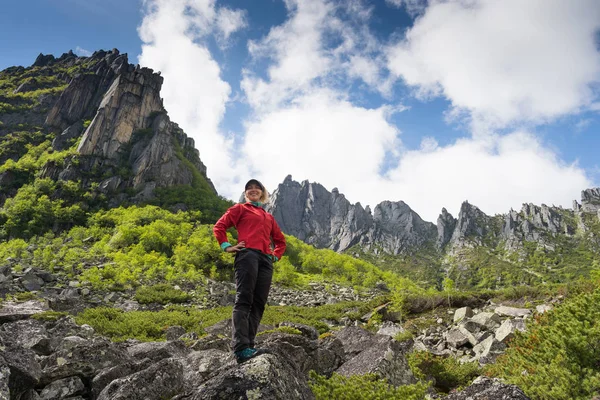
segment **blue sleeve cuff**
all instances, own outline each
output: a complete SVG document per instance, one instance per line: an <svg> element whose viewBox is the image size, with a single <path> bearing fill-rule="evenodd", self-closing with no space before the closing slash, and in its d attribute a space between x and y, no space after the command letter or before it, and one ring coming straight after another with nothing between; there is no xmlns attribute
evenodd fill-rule
<svg viewBox="0 0 600 400"><path fill-rule="evenodd" d="M232 246L229 242L223 242L220 246L223 251L225 251L225 249Z"/></svg>
<svg viewBox="0 0 600 400"><path fill-rule="evenodd" d="M277 256L271 254L267 255L270 257L273 262L277 262L279 260Z"/></svg>

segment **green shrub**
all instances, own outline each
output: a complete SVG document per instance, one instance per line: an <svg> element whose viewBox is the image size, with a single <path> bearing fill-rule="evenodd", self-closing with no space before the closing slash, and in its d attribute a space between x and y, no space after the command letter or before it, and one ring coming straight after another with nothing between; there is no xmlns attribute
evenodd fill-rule
<svg viewBox="0 0 600 400"><path fill-rule="evenodd" d="M394 336L394 340L401 342L407 341L414 338L414 337L413 333L407 330L400 332Z"/></svg>
<svg viewBox="0 0 600 400"><path fill-rule="evenodd" d="M416 384L394 387L382 379L378 379L375 374L358 375L347 377L334 373L330 379L319 375L312 370L309 375L310 379L309 384L317 400L380 400L378 399L417 400L424 399L427 391L428 385L420 382Z"/></svg>
<svg viewBox="0 0 600 400"><path fill-rule="evenodd" d="M600 288L592 293L584 293L570 299L552 311L536 316L535 323L530 323L527 332L516 334L505 354L498 358L496 363L487 368L487 374L503 378L508 382L516 384L532 399L564 400L571 399L590 399L596 394L600 385L600 315Z"/></svg>
<svg viewBox="0 0 600 400"><path fill-rule="evenodd" d="M409 354L408 359L409 365L415 376L422 380L433 380L435 388L440 392L447 393L454 389L459 389L468 385L480 374L481 370L477 362L460 363L455 357L443 357L434 355L428 352L414 352Z"/></svg>
<svg viewBox="0 0 600 400"><path fill-rule="evenodd" d="M56 321L68 315L69 314L65 312L49 311L45 311L45 312L34 314L31 318L38 320L45 321Z"/></svg>
<svg viewBox="0 0 600 400"><path fill-rule="evenodd" d="M169 284L158 284L151 286L144 286L137 288L135 296L135 300L142 304L157 303L161 304L174 303L183 303L190 300L192 296L181 290L175 288Z"/></svg>

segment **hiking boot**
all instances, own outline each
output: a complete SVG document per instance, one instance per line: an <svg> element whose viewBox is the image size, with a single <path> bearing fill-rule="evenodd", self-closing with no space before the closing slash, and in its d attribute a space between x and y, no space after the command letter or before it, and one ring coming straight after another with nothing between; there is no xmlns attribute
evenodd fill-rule
<svg viewBox="0 0 600 400"><path fill-rule="evenodd" d="M245 349L234 353L237 363L240 364L246 361L259 355L266 354L272 354L271 350L259 348L247 348Z"/></svg>
<svg viewBox="0 0 600 400"><path fill-rule="evenodd" d="M240 351L234 352L234 355L238 364L240 364L258 355L258 351L255 349L251 348L247 348Z"/></svg>

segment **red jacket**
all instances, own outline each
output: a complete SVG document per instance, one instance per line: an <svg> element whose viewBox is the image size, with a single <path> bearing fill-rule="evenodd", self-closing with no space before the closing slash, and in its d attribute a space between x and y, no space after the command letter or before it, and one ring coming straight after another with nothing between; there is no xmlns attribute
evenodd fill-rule
<svg viewBox="0 0 600 400"><path fill-rule="evenodd" d="M234 205L218 220L213 229L214 234L220 245L227 242L227 237L226 230L233 226L238 230L238 241L245 241L246 248L256 249L266 254L274 255L277 259L281 258L286 248L285 238L280 229L273 216L260 207L255 206L248 202ZM274 250L271 249L271 238L275 246Z"/></svg>

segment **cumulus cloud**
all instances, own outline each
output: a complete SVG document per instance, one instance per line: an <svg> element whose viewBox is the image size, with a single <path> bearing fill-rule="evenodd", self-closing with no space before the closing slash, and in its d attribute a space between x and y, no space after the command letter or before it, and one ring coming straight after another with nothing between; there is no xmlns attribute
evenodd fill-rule
<svg viewBox="0 0 600 400"><path fill-rule="evenodd" d="M460 139L446 146L440 146L431 138L424 139L420 149L403 153L396 168L389 172L386 180L373 184L373 192L377 194L369 201L376 203L375 197L382 196L391 200L402 199L427 220L435 221L443 206L456 215L462 202L467 200L489 214L505 213L511 208L520 209L522 203L553 204L571 208L572 200L579 198L579 191L592 185L585 173L576 163L568 164L561 161L557 155L530 132L517 131L510 134Z"/></svg>
<svg viewBox="0 0 600 400"><path fill-rule="evenodd" d="M252 174L272 190L290 173L295 179L316 181L331 189L336 186L351 201L373 206L384 200L404 200L427 220L434 221L443 206L456 215L462 201L468 200L489 214L505 212L526 202L558 204L568 207L580 190L593 184L577 163L564 163L553 149L537 138L534 131L514 128L521 123L535 124L584 109L593 110L599 103L590 85L597 81L600 62L591 35L600 20L580 11L579 4L551 1L431 1L426 10L424 1L395 1L399 6L420 5L419 15L404 39L387 45L370 32L368 25L373 10L365 1L285 0L288 18L261 38L247 42L251 61L244 65L240 86L250 112L244 123L243 139L234 142L239 146L235 158L229 150L234 141L218 130L228 106L239 99L231 99L231 86L221 78L221 68L204 42L211 35L227 42L233 33L253 23L244 12L221 7L211 0L154 0L146 2L146 14L139 31L144 43L140 63L161 71L166 80L162 93L171 118L196 140L197 147L220 194L237 200L241 183ZM444 96L453 104L447 112L449 121L467 117L475 127L486 127L485 135L469 135L441 146L434 137L423 138L419 149L404 149L401 132L393 123L407 108L400 103L392 83L399 79L411 86L420 98ZM357 101L366 93L384 95L377 106ZM513 133L501 135L493 132L497 126Z"/></svg>
<svg viewBox="0 0 600 400"><path fill-rule="evenodd" d="M291 105L262 115L259 119L250 123L247 128L247 139L244 150L249 160L268 187L276 187L288 173L297 178L315 180L325 185L349 188L354 185L360 186L378 176L378 172L387 153L397 151L399 130L389 123L386 116L389 110L384 107L376 109L368 109L355 106L329 90L320 89L296 99ZM364 199L364 194L354 200Z"/></svg>
<svg viewBox="0 0 600 400"><path fill-rule="evenodd" d="M457 109L454 114L466 111L472 118L475 128L496 128L523 122L541 123L571 113L575 113L590 105L596 96L591 87L600 80L600 55L596 49L595 34L600 27L600 8L595 0L568 2L560 0L507 0L503 1L477 0L438 1L431 3L422 17L418 18L403 39L388 48L388 64L390 71L416 90L421 97L446 96Z"/></svg>
<svg viewBox="0 0 600 400"><path fill-rule="evenodd" d="M231 195L227 188L238 179L237 171L244 169L234 158L230 151L234 140L218 130L226 110L226 105L230 98L231 86L221 78L221 68L211 54L204 40L210 34L229 36L244 24L241 14L228 9L218 9L212 0L151 0L145 2L145 16L138 30L140 37L144 43L139 58L140 64L160 71L165 79L161 94L172 121L177 123L194 139L202 160L207 166L209 176L214 182L219 192L226 195Z"/></svg>
<svg viewBox="0 0 600 400"><path fill-rule="evenodd" d="M247 124L246 141L243 151L250 164L269 187L273 188L289 173L299 180L317 181L330 189L337 187L353 202L374 205L383 200L404 200L426 219L434 221L443 206L456 214L463 200L468 200L490 213L506 212L511 207L519 208L522 202L548 202L568 206L582 188L591 185L584 171L575 164L566 164L531 133L519 131L504 136L492 134L469 136L441 147L434 138L424 138L419 150L403 150L400 131L390 122L390 106L369 109L357 106L336 83L360 79L373 89L381 88L383 77L378 51L381 47L365 29L335 29L343 24L339 4L325 1L287 1L291 14L285 23L272 29L265 39L250 43L250 52L257 58L266 56L270 62L265 79L247 70L242 86L255 113ZM583 81L581 99L585 99L591 68L582 68L581 79L574 78L560 88L544 88L544 84L522 83L532 77L512 76L501 69L524 63L521 73L532 74L539 53L520 53L520 60L509 54L509 60L497 68L492 65L502 56L492 54L500 38L491 41L486 53L464 41L464 55L475 59L473 65L465 67L465 60L443 64L452 56L443 47L462 49L451 39L463 38L484 27L479 17L475 26L460 27L470 20L462 13L466 3L434 3L432 7L450 7L450 13L444 10L430 24L431 9L418 19L404 41L388 49L389 69L417 88L422 97L444 95L454 102L448 113L449 119L466 114L504 123L526 120L537 120L560 114L559 110L564 99L553 102L547 96L559 94ZM427 36L433 29L432 40L426 39L425 56L433 58L435 51L441 52L437 61L423 57L413 37ZM490 92L504 85L506 89L497 100ZM432 28L436 23L449 24L449 29L437 32ZM546 50L557 35L550 35L544 45ZM331 47L330 35L337 35L337 45ZM393 160L381 175L382 165L389 159ZM524 107L522 98L531 99L531 107ZM534 25L546 26L552 22L545 21ZM484 9L486 18L494 10ZM479 89L487 79L494 81ZM574 112L582 103L568 108ZM568 67L553 69L558 74ZM463 94L457 87L466 84ZM494 39L494 31L485 38ZM444 23L442 16L451 20ZM479 56L487 59L477 62Z"/></svg>

